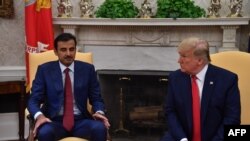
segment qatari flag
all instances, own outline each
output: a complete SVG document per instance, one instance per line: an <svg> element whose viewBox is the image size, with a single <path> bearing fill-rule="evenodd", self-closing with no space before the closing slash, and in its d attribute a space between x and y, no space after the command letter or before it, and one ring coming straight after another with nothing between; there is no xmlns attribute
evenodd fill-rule
<svg viewBox="0 0 250 141"><path fill-rule="evenodd" d="M30 82L29 81L29 56L28 58L29 53L39 53L44 51L53 49L53 44L54 36L52 22L51 1L52 0L24 0L25 2L25 31L26 49L25 53L26 57L26 73L27 91L29 91L29 86Z"/></svg>

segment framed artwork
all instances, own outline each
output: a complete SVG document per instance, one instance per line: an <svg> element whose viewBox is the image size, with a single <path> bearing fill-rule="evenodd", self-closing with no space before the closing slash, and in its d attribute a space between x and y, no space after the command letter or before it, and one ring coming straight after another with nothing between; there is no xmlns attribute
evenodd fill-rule
<svg viewBox="0 0 250 141"><path fill-rule="evenodd" d="M5 18L12 18L14 15L14 11L13 0L0 0L0 17Z"/></svg>

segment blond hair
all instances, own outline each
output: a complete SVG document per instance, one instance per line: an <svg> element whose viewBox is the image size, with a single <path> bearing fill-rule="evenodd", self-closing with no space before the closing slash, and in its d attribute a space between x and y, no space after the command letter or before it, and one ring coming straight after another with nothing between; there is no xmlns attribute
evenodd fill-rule
<svg viewBox="0 0 250 141"><path fill-rule="evenodd" d="M208 63L212 60L210 58L209 47L209 43L205 40L199 39L201 38L194 37L190 37L185 39L180 43L178 47L178 51L183 51L194 50L193 53L193 55L202 59L207 63Z"/></svg>

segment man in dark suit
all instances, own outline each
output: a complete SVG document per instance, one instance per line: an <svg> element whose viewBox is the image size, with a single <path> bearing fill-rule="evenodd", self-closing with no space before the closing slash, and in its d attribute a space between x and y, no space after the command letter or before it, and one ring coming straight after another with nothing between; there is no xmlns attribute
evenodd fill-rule
<svg viewBox="0 0 250 141"><path fill-rule="evenodd" d="M29 111L36 121L33 133L37 137L39 141L55 141L63 138L69 136L84 138L88 138L92 141L105 141L107 137L107 130L110 125L108 120L104 114L104 104L100 92L99 82L98 82L94 66L90 64L75 60L77 39L72 34L66 33L62 33L54 40L54 52L58 57L58 61L54 61L43 64L39 66L32 86L30 98L28 102L28 109ZM71 112L72 122L70 119L64 120L65 110L65 104L66 98L64 96L66 85L71 87L69 91L71 94ZM93 107L94 114L92 116L87 109L87 102L88 98ZM69 70L68 75L63 71L67 69ZM69 78L67 84L65 78ZM72 124L66 126L69 122Z"/></svg>
<svg viewBox="0 0 250 141"><path fill-rule="evenodd" d="M183 40L178 47L180 69L171 73L169 77L168 90L166 98L166 108L165 106L168 129L167 132L161 140L162 141L223 141L224 131L224 125L240 125L240 119L241 110L240 103L240 97L238 85L238 79L237 75L229 71L210 64L209 46L207 41L192 37ZM198 103L198 116L193 116L193 112L195 107L193 92L195 88L192 87L192 83L196 83L199 102ZM195 130L201 133L195 135L193 129L198 126L195 125L198 125L199 129ZM191 76L195 76L195 80L191 83ZM193 117L199 117L194 122ZM197 136L197 140L193 139Z"/></svg>

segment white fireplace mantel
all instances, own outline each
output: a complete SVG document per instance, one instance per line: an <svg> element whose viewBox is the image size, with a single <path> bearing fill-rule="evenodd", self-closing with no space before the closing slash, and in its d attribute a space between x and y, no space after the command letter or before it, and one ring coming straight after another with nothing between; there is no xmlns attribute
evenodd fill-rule
<svg viewBox="0 0 250 141"><path fill-rule="evenodd" d="M97 70L100 69L114 69L137 70L176 70L179 66L176 60L179 58L175 48L180 42L183 39L190 36L196 36L208 40L212 49L211 53L229 50L238 50L239 42L241 35L241 26L248 25L249 23L249 18L212 18L184 19L142 19L114 19L92 18L88 19L78 18L53 18L54 29L56 33L61 32L61 28L65 32L69 32L77 36L78 40L78 47L82 48L86 52L90 51L94 53L94 62ZM25 76L25 66L20 66L16 67L10 66L0 67L0 79L23 79Z"/></svg>
<svg viewBox="0 0 250 141"><path fill-rule="evenodd" d="M78 47L85 52L93 52L96 69L109 69L140 70L173 70L177 69L179 65L177 64L178 55L175 47L185 38L192 36L199 37L208 41L211 48L211 53L230 50L239 50L239 44L241 36L241 26L249 24L249 18L244 17L240 18L199 18L193 19L189 18L171 19L159 18L143 19L136 18L126 19L121 18L117 19L99 18L89 18L87 19L74 17L72 18L53 18L53 25L64 32L68 32L76 35L78 42Z"/></svg>
<svg viewBox="0 0 250 141"><path fill-rule="evenodd" d="M56 25L72 25L81 26L88 25L109 26L228 26L243 25L247 25L249 21L249 18L199 18L194 18L196 19L188 18L173 19L169 18L153 18L149 19L131 18L121 18L117 19L101 18L87 18L89 19L79 18L74 17L72 18L53 18L53 24Z"/></svg>
<svg viewBox="0 0 250 141"><path fill-rule="evenodd" d="M74 17L72 18L53 18L53 24L62 27L64 32L69 32L76 35L79 30L79 28L91 26L100 27L116 27L116 29L126 27L133 27L134 29L142 27L153 28L151 27L159 28L159 32L162 27L170 28L173 27L184 27L188 29L198 27L202 30L204 28L211 27L211 26L215 27L220 27L221 31L220 32L222 36L219 51L234 50L238 50L237 43L237 29L242 25L249 25L249 18L199 18L193 19L189 18L171 19L158 19L160 18L144 19L135 18L127 19L121 18L117 19L99 18L91 18L87 19ZM96 42L94 43L90 41L85 41L85 43L94 44L99 44ZM135 45L126 41L127 44L122 45ZM182 29L183 35L185 31ZM209 36L214 36L212 35L206 35ZM166 45L169 46L169 44ZM106 44L109 45L111 44Z"/></svg>

